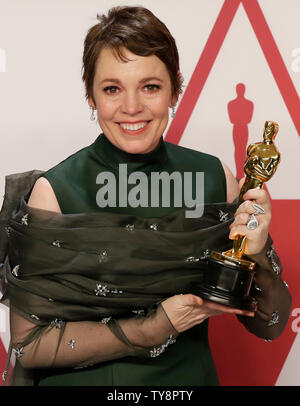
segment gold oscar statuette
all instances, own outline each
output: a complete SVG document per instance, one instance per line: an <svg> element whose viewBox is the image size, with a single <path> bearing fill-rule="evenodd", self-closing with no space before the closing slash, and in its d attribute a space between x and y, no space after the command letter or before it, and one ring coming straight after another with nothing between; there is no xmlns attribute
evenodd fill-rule
<svg viewBox="0 0 300 406"><path fill-rule="evenodd" d="M246 241L246 237L240 235L235 238L232 249L222 252L214 251L210 251L207 258L208 262L208 269L205 273L203 281L197 294L201 297L208 300L233 307L245 310L253 310L256 305L256 300L250 296L250 291L255 271L255 262L248 260L244 256ZM263 141L248 145L247 155L244 167L246 178L244 184L241 189L238 200L238 205L242 204L244 195L249 189L258 188L262 188L264 183L268 181L274 174L280 161L280 154L274 143L275 138L279 128L277 123L271 121L267 121L264 128Z"/></svg>

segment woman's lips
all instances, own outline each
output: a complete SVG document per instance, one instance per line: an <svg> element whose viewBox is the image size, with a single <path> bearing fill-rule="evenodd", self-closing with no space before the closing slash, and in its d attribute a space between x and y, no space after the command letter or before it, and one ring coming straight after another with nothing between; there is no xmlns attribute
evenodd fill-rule
<svg viewBox="0 0 300 406"><path fill-rule="evenodd" d="M126 122L117 123L121 129L123 133L134 135L143 133L148 128L150 123L151 123L151 119L150 121Z"/></svg>

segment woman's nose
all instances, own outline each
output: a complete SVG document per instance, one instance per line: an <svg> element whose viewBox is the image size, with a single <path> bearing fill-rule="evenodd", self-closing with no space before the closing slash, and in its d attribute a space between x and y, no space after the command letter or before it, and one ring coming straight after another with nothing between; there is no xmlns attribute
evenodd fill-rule
<svg viewBox="0 0 300 406"><path fill-rule="evenodd" d="M140 99L139 95L134 92L128 92L128 93L124 95L121 108L122 108L122 113L131 115L135 115L143 111L143 105Z"/></svg>

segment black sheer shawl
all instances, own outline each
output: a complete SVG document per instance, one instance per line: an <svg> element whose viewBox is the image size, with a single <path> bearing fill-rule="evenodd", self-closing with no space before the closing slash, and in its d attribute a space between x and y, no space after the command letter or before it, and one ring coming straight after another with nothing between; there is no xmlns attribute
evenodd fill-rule
<svg viewBox="0 0 300 406"><path fill-rule="evenodd" d="M203 216L199 218L185 218L185 211L181 209L164 217L146 219L128 215L105 212L65 214L29 207L26 203L36 179L44 172L35 170L20 174L8 175L6 180L4 201L0 215L0 271L3 296L1 302L11 307L11 340L8 360L13 349L17 359L15 384L32 384L33 377L25 378L32 369L64 366L79 368L107 360L125 356L155 356L176 340L177 333L169 321L160 304L164 299L173 295L196 292L204 273L208 268L205 255L207 249L225 250L232 246L232 242L228 239L229 229L237 205L225 203L205 204ZM274 289L287 291L281 279L267 262L263 257L262 284L266 281L273 294L260 297L258 317L250 321L240 318L249 330L260 336L266 337L266 321L270 320L275 306L283 309L280 321L282 330L288 318L289 308L288 292L279 298L274 297ZM90 332L90 342L85 344L86 331ZM270 287L269 279L280 281ZM161 334L151 334L154 329ZM268 266L267 275L263 274ZM3 373L6 379L7 370Z"/></svg>

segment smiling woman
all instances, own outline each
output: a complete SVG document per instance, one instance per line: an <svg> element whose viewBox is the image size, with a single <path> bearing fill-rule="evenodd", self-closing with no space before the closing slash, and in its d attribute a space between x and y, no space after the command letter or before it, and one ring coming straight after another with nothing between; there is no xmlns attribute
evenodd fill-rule
<svg viewBox="0 0 300 406"><path fill-rule="evenodd" d="M6 192L1 213L0 280L6 281L4 298L10 301L11 344L6 369L2 377L6 380L11 351L17 355L12 384L49 386L70 385L121 386L178 385L218 385L218 379L208 340L208 318L224 313L235 314L251 333L269 340L280 336L288 319L291 296L281 278L281 266L267 235L271 216L268 195L262 190L247 191L249 200L239 207L239 215L233 218L237 205L233 201L238 193L237 183L232 174L216 157L166 142L163 137L169 116L169 110L177 101L182 85L176 43L166 26L150 11L142 7L116 7L98 18L99 22L88 31L84 44L83 75L88 103L96 111L102 132L92 144L81 149L45 172L36 170L7 177ZM219 250L230 249L229 232L232 237L236 233L247 236L247 256L255 258L257 265L254 294L258 301L258 308L251 311L237 309L204 300L197 295L197 290L209 268L206 258L208 249ZM195 196L204 203L202 214L186 216L186 196L193 203ZM264 210L257 215L258 227L254 230L247 229L246 222L255 209L251 203L254 199ZM107 182L99 194L112 196L112 205L97 204L99 184ZM151 205L143 203L145 195Z"/></svg>

